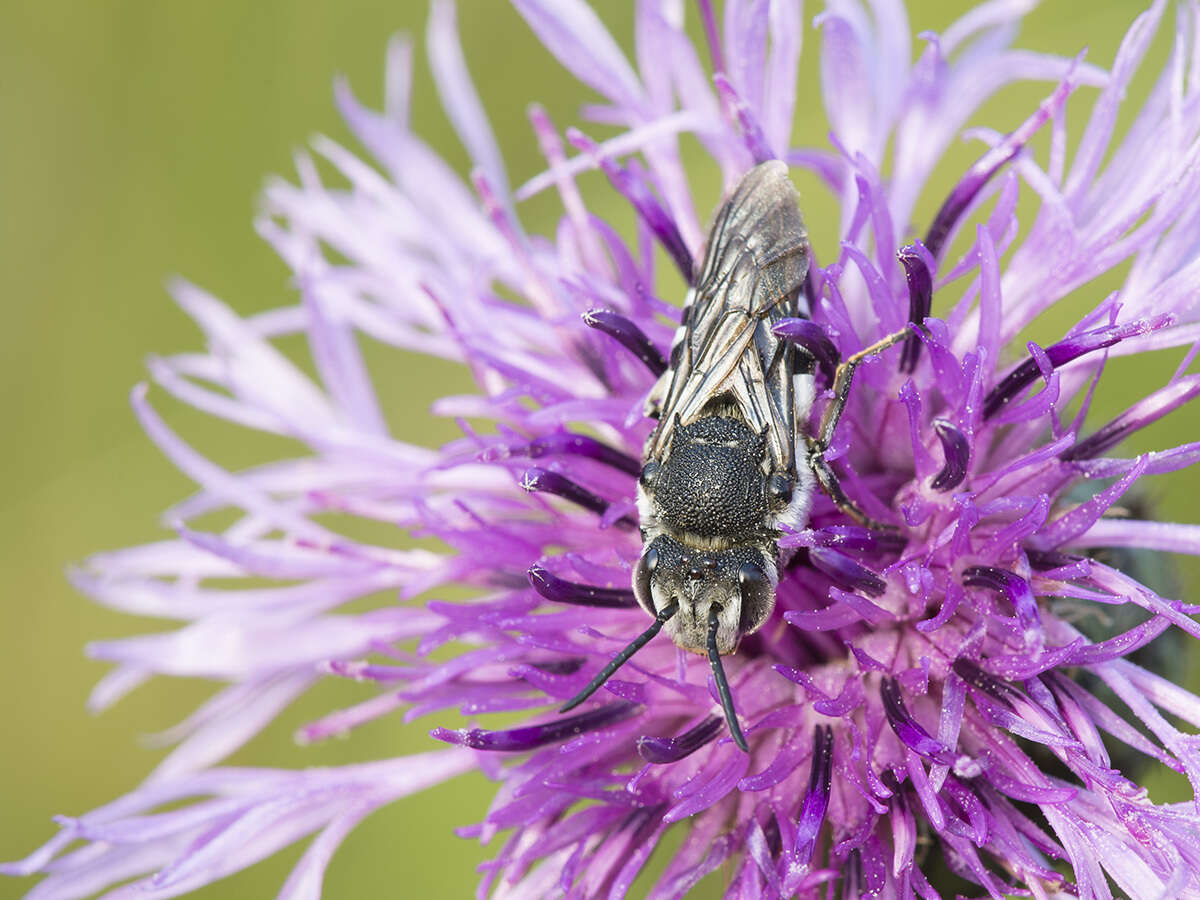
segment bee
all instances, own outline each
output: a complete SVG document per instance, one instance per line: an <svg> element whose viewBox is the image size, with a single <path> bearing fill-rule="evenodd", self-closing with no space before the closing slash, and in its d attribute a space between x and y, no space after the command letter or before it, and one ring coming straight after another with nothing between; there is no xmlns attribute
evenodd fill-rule
<svg viewBox="0 0 1200 900"><path fill-rule="evenodd" d="M803 433L815 398L815 359L807 350L776 335L772 327L785 318L810 316L803 290L812 252L785 163L770 160L748 171L715 214L703 258L685 302L667 367L647 398L646 415L659 421L646 443L636 496L644 550L632 573L636 602L655 620L563 708L564 713L582 702L663 628L680 649L707 655L731 735L743 752L749 749L739 724L721 657L735 652L741 639L762 627L773 611L781 561L778 541L784 530L805 527L818 483L853 519L876 526L843 493L824 455L845 404L854 367L863 358L905 338L907 330L893 335L840 363L816 437Z"/></svg>

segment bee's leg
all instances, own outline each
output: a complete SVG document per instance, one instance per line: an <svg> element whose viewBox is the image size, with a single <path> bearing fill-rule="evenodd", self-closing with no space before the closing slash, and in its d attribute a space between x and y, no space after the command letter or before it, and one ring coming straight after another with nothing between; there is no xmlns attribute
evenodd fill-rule
<svg viewBox="0 0 1200 900"><path fill-rule="evenodd" d="M854 373L858 365L865 359L901 342L912 334L908 327L889 335L847 358L838 365L832 385L833 398L824 410L814 445L822 453L828 448L847 401Z"/></svg>
<svg viewBox="0 0 1200 900"><path fill-rule="evenodd" d="M824 457L846 404L856 368L863 360L903 341L912 333L907 327L888 336L845 359L837 366L832 386L833 397L823 412L817 436L808 440L808 463L823 490L844 513L866 527L883 530L894 530L894 526L874 521L845 495L835 473Z"/></svg>
<svg viewBox="0 0 1200 900"><path fill-rule="evenodd" d="M815 442L810 442L810 450L808 458L808 464L823 490L841 511L860 524L873 530L894 531L896 526L874 520L863 511L845 494L835 473L825 459L822 451L814 451Z"/></svg>

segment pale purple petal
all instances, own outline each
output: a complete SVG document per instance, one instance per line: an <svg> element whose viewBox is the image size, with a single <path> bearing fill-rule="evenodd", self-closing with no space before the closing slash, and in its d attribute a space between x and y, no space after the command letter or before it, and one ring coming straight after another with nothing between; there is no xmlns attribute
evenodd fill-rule
<svg viewBox="0 0 1200 900"><path fill-rule="evenodd" d="M508 195L506 171L501 154L481 103L474 89L457 35L456 12L453 0L437 0L432 7L427 36L431 67L442 103L467 151L474 165L481 169L504 197Z"/></svg>

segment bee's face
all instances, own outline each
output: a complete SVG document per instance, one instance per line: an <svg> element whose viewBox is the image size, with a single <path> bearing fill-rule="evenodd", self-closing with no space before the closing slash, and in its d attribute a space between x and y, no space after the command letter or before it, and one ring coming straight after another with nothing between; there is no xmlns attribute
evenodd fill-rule
<svg viewBox="0 0 1200 900"><path fill-rule="evenodd" d="M734 653L742 637L760 627L769 616L774 605L777 576L772 552L769 556L756 546L744 546L721 550L705 550L690 547L662 534L649 544L634 570L634 589L639 604L653 616L674 602L678 604L678 611L666 624L666 631L680 648L699 653L707 652L710 610L716 609L719 624L716 634L717 651L721 654Z"/></svg>

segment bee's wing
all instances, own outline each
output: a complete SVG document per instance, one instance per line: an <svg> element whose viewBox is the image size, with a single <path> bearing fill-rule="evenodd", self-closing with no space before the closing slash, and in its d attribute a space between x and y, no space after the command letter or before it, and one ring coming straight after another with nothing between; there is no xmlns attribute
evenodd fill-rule
<svg viewBox="0 0 1200 900"><path fill-rule="evenodd" d="M798 296L809 265L809 248L794 189L783 162L773 161L758 165L745 176L715 216L702 266L684 311L684 321L672 353L659 412L660 422L648 445L648 455L659 459L668 446L676 423L687 424L704 415L734 406L753 431L765 432L775 471L794 472L795 412L793 405L793 348L772 333L772 326L780 319L807 313Z"/></svg>

